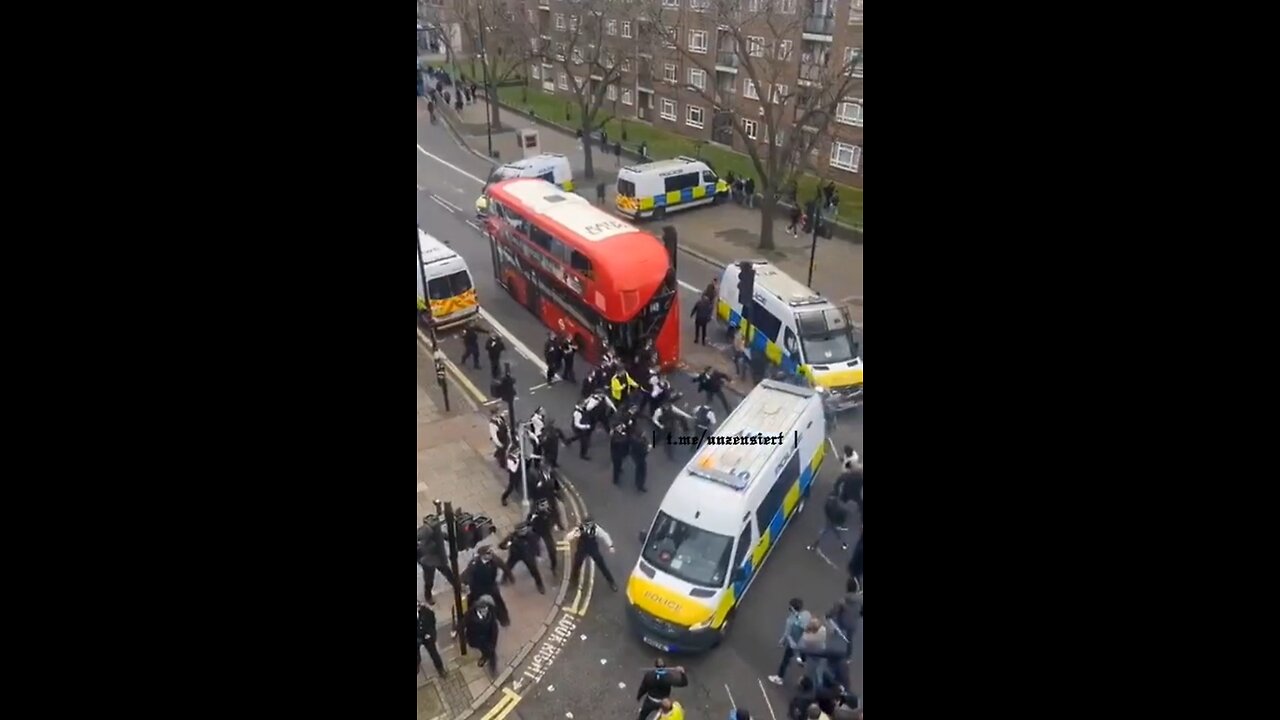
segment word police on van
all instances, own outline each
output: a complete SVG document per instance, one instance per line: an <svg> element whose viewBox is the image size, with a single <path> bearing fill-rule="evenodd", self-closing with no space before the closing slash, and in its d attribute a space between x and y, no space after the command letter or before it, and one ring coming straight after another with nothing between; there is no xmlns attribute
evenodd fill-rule
<svg viewBox="0 0 1280 720"><path fill-rule="evenodd" d="M647 218L662 219L668 212L723 201L730 187L704 162L684 155L673 159L622 168L619 173L616 188L616 209L622 214L636 219Z"/></svg>

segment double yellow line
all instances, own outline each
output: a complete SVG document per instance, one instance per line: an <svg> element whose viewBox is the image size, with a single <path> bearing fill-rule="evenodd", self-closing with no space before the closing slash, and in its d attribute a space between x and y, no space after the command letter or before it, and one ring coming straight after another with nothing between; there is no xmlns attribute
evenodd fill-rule
<svg viewBox="0 0 1280 720"><path fill-rule="evenodd" d="M507 716L521 700L521 696L505 686L502 690L503 696L480 720L501 720Z"/></svg>

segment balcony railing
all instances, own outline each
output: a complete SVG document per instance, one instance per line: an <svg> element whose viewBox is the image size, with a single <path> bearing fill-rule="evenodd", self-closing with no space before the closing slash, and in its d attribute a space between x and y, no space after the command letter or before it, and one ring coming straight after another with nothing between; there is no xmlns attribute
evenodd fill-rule
<svg viewBox="0 0 1280 720"><path fill-rule="evenodd" d="M721 66L732 67L737 68L739 65L739 59L737 53L732 51L727 52L718 52L716 58L716 65Z"/></svg>
<svg viewBox="0 0 1280 720"><path fill-rule="evenodd" d="M835 28L835 21L833 17L824 17L812 16L805 19L804 24L804 33L824 35L833 35Z"/></svg>

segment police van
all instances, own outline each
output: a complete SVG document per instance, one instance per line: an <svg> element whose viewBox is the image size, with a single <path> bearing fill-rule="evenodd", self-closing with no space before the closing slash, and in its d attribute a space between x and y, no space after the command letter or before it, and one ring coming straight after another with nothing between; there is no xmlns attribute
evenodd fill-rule
<svg viewBox="0 0 1280 720"><path fill-rule="evenodd" d="M670 211L681 210L720 201L728 194L729 186L704 162L684 155L673 159L621 168L617 179L615 204L618 212L637 220L650 217L660 220Z"/></svg>
<svg viewBox="0 0 1280 720"><path fill-rule="evenodd" d="M644 642L665 652L700 651L717 645L729 629L735 610L791 520L804 506L826 452L824 415L820 395L811 389L765 379L756 387L714 432L714 443L702 446L672 483L643 541L643 549L627 583L628 617Z"/></svg>
<svg viewBox="0 0 1280 720"><path fill-rule="evenodd" d="M421 249L422 262L417 277L418 310L424 310L427 306L424 296L423 281L425 275L431 312L438 327L449 326L466 320L478 314L479 308L475 287L469 269L461 256L438 240L419 229L418 238Z"/></svg>
<svg viewBox="0 0 1280 720"><path fill-rule="evenodd" d="M574 188L571 165L565 155L554 153L544 153L496 167L491 174L475 204L477 217L487 214L488 202L485 192L490 184L503 180L515 178L539 178L551 183L567 192L572 192Z"/></svg>
<svg viewBox="0 0 1280 720"><path fill-rule="evenodd" d="M749 325L747 347L753 352L763 352L772 364L780 367L785 373L803 376L829 394L835 410L844 410L862 402L863 366L860 346L846 308L836 305L766 261L750 260L755 273L753 285L753 305L748 314ZM716 316L733 332L742 327L742 309L739 290L740 263L730 263L723 271L719 285Z"/></svg>

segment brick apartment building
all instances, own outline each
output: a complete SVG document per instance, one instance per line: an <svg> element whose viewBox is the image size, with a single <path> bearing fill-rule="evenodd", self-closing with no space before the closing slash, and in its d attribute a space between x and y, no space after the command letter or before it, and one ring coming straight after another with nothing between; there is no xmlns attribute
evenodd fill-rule
<svg viewBox="0 0 1280 720"><path fill-rule="evenodd" d="M635 119L686 136L743 150L743 138L733 131L732 123L739 122L756 143L768 143L758 101L761 89L755 88L743 71L741 53L750 53L757 71L766 63L783 93L805 93L821 75L829 78L845 66L850 57L860 58L863 39L862 0L774 0L774 28L786 36L776 37L760 16L750 16L739 32L750 47L735 47L735 36L718 22L711 0L647 0L602 2L559 0L514 0L515 17L529 21L533 43L543 42L549 56L561 53L576 26L578 15L596 7L606 8L604 46L619 57L623 70L619 86L607 90L605 111L625 119ZM826 128L787 129L822 133L811 162L819 171L844 184L862 188L862 67L858 62L834 118L823 117ZM669 32L700 58L701 69L664 40L653 40L654 33L642 17L642 3L661 3ZM529 81L546 92L571 96L568 77L559 63L531 63ZM738 0L746 11L754 11L761 0ZM713 104L690 84L713 94Z"/></svg>

